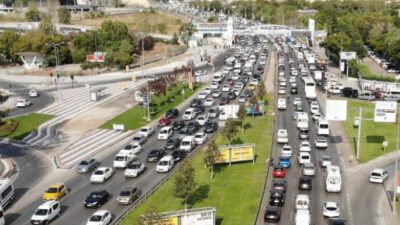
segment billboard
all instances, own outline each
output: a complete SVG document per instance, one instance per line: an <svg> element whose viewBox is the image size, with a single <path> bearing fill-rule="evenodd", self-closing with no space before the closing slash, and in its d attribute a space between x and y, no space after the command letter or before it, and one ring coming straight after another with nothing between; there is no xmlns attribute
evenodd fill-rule
<svg viewBox="0 0 400 225"><path fill-rule="evenodd" d="M104 62L105 60L105 53L103 52L94 52L94 54L90 54L88 56L87 54L86 61L91 62Z"/></svg>
<svg viewBox="0 0 400 225"><path fill-rule="evenodd" d="M356 59L356 52L340 52L340 59L343 60L349 60Z"/></svg>
<svg viewBox="0 0 400 225"><path fill-rule="evenodd" d="M216 223L216 209L213 207L209 207L205 208L201 208L195 209L185 210L170 212L160 213L162 219L159 220L157 224L164 225L215 225ZM144 215L140 216L143 220ZM146 221L143 223L146 224Z"/></svg>
<svg viewBox="0 0 400 225"><path fill-rule="evenodd" d="M216 163L229 163L233 162L250 161L254 161L255 157L255 145L253 144L241 144L243 145L238 145L224 146L220 146L219 148L220 154L217 160L216 159Z"/></svg>
<svg viewBox="0 0 400 225"><path fill-rule="evenodd" d="M395 101L376 101L375 104L374 121L377 122L396 122L397 102Z"/></svg>
<svg viewBox="0 0 400 225"><path fill-rule="evenodd" d="M239 110L239 105L237 104L233 105L229 104L228 105L224 105L222 108L222 112L223 110L226 114L228 118L236 119L237 117L237 113Z"/></svg>
<svg viewBox="0 0 400 225"><path fill-rule="evenodd" d="M326 102L326 118L327 120L336 121L343 121L347 120L347 100L331 100L329 98Z"/></svg>

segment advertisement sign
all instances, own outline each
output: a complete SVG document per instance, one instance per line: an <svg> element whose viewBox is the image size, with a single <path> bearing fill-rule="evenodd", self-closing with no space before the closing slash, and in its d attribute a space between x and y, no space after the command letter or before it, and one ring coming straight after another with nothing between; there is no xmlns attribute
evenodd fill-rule
<svg viewBox="0 0 400 225"><path fill-rule="evenodd" d="M329 98L326 102L326 118L327 120L336 121L343 121L347 120L347 100L329 100Z"/></svg>
<svg viewBox="0 0 400 225"><path fill-rule="evenodd" d="M250 161L254 161L255 153L255 145L253 144L245 144L243 145L231 145L231 147L227 146L220 146L219 148L220 154L217 160L216 159L216 163L228 163L233 162Z"/></svg>
<svg viewBox="0 0 400 225"><path fill-rule="evenodd" d="M124 131L125 129L124 128L124 124L113 124L113 130Z"/></svg>
<svg viewBox="0 0 400 225"><path fill-rule="evenodd" d="M104 62L105 60L105 53L103 52L94 52L94 54L90 54L88 56L87 54L86 61L91 62Z"/></svg>
<svg viewBox="0 0 400 225"><path fill-rule="evenodd" d="M207 212L205 212L189 214L181 217L181 224L184 225L213 225L215 220L213 215L215 214L211 211Z"/></svg>
<svg viewBox="0 0 400 225"><path fill-rule="evenodd" d="M356 52L340 52L340 59L343 60L349 60L356 59Z"/></svg>
<svg viewBox="0 0 400 225"><path fill-rule="evenodd" d="M237 113L239 110L239 105L224 105L222 108L222 112L223 110L226 114L228 119L230 118L235 119L237 118Z"/></svg>
<svg viewBox="0 0 400 225"><path fill-rule="evenodd" d="M397 102L395 101L377 101L375 102L375 106L374 121L377 122L396 122Z"/></svg>
<svg viewBox="0 0 400 225"><path fill-rule="evenodd" d="M202 208L185 210L170 212L160 213L162 218L157 224L164 225L215 225L216 223L216 209L213 207L210 207L206 208ZM144 224L145 224L149 223L145 221ZM143 215L141 217L143 220Z"/></svg>
<svg viewBox="0 0 400 225"><path fill-rule="evenodd" d="M308 27L309 31L314 32L315 30L315 20L311 19L309 19Z"/></svg>

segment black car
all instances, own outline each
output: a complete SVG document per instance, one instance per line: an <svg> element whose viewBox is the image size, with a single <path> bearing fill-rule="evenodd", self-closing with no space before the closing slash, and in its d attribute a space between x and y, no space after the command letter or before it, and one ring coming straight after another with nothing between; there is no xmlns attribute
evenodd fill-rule
<svg viewBox="0 0 400 225"><path fill-rule="evenodd" d="M166 112L165 117L172 119L177 118L179 114L179 110L175 108L171 109L170 109Z"/></svg>
<svg viewBox="0 0 400 225"><path fill-rule="evenodd" d="M246 76L244 77L242 77L240 81L245 84L247 84L249 80L250 79Z"/></svg>
<svg viewBox="0 0 400 225"><path fill-rule="evenodd" d="M194 110L197 115L202 114L205 112L205 107L200 105L199 105L195 107L194 106Z"/></svg>
<svg viewBox="0 0 400 225"><path fill-rule="evenodd" d="M291 87L290 92L292 94L298 94L298 88L296 87Z"/></svg>
<svg viewBox="0 0 400 225"><path fill-rule="evenodd" d="M285 193L281 190L272 190L270 196L269 200L269 204L272 206L283 206L285 202Z"/></svg>
<svg viewBox="0 0 400 225"><path fill-rule="evenodd" d="M229 92L227 96L229 100L233 100L238 96L233 92Z"/></svg>
<svg viewBox="0 0 400 225"><path fill-rule="evenodd" d="M285 193L286 193L287 187L287 181L285 180L273 180L272 185L272 190L281 190Z"/></svg>
<svg viewBox="0 0 400 225"><path fill-rule="evenodd" d="M223 105L229 104L229 99L225 97L222 97L220 100L220 104L225 104Z"/></svg>
<svg viewBox="0 0 400 225"><path fill-rule="evenodd" d="M209 122L207 123L206 123L204 131L206 133L213 133L217 131L218 129L218 123L214 122Z"/></svg>
<svg viewBox="0 0 400 225"><path fill-rule="evenodd" d="M355 98L359 97L358 96L358 90L354 89L350 87L345 87L342 89L342 93L344 97Z"/></svg>
<svg viewBox="0 0 400 225"><path fill-rule="evenodd" d="M189 122L186 128L187 128L188 132L188 134L192 134L196 133L199 129L200 127L199 123L195 121L190 121L192 122Z"/></svg>
<svg viewBox="0 0 400 225"><path fill-rule="evenodd" d="M331 225L345 225L347 221L348 220L346 220L339 218L332 218L328 220L328 224Z"/></svg>
<svg viewBox="0 0 400 225"><path fill-rule="evenodd" d="M175 162L178 162L182 160L186 157L187 154L186 151L182 150L176 150L172 152L172 156Z"/></svg>
<svg viewBox="0 0 400 225"><path fill-rule="evenodd" d="M107 202L110 198L110 194L105 190L98 190L100 191L96 191L92 192L89 196L88 195L84 202L84 206L87 208L97 208L101 206Z"/></svg>
<svg viewBox="0 0 400 225"><path fill-rule="evenodd" d="M269 222L278 222L280 219L281 211L280 207L276 206L267 206L264 215L264 221Z"/></svg>
<svg viewBox="0 0 400 225"><path fill-rule="evenodd" d="M309 137L309 129L305 128L301 128L300 130L299 128L299 138L302 139L308 139Z"/></svg>
<svg viewBox="0 0 400 225"><path fill-rule="evenodd" d="M299 179L299 184L298 188L301 190L311 190L312 188L312 179L309 177L305 176L301 176Z"/></svg>
<svg viewBox="0 0 400 225"><path fill-rule="evenodd" d="M253 92L247 89L244 91L244 95L247 97L251 97L253 94Z"/></svg>
<svg viewBox="0 0 400 225"><path fill-rule="evenodd" d="M172 137L168 139L165 144L164 148L167 150L174 150L180 146L181 139L178 137Z"/></svg>
<svg viewBox="0 0 400 225"><path fill-rule="evenodd" d="M202 101L199 99L193 99L191 102L190 106L193 107L202 106Z"/></svg>
<svg viewBox="0 0 400 225"><path fill-rule="evenodd" d="M160 149L154 149L150 151L147 156L147 161L150 162L156 162L162 158L164 156L165 152L164 150Z"/></svg>
<svg viewBox="0 0 400 225"><path fill-rule="evenodd" d="M172 125L172 129L176 131L177 130L179 130L185 127L185 122L183 121L175 121Z"/></svg>
<svg viewBox="0 0 400 225"><path fill-rule="evenodd" d="M186 136L190 134L188 128L186 127L178 131L177 136L182 139Z"/></svg>
<svg viewBox="0 0 400 225"><path fill-rule="evenodd" d="M258 80L259 82L261 79L261 75L256 73L257 74L253 74L253 78Z"/></svg>

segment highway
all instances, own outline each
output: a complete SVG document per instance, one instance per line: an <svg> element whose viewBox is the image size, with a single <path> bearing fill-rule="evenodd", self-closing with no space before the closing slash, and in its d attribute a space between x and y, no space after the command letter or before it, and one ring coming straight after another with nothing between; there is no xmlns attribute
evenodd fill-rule
<svg viewBox="0 0 400 225"><path fill-rule="evenodd" d="M341 218L347 219L349 217L347 209L348 209L346 198L346 188L342 185L342 189L341 193L326 193L325 188L325 176L324 170L319 164L319 157L326 154L331 155L333 159L332 164L336 165L340 165L340 160L337 148L332 142L332 138L328 138L329 144L328 149L322 150L315 149L314 141L317 136L314 123L311 118L311 114L309 113L310 120L309 124L310 136L309 141L312 147L311 156L316 169L316 174L312 180L312 190L308 191L302 191L298 189L298 180L302 173L301 168L297 162L297 155L299 152L299 146L300 142L296 125L293 116L295 109L292 101L294 97L300 97L304 108L305 112L309 112L309 106L308 102L305 98L304 87L300 73L297 77L298 91L298 95L290 95L290 83L287 88L287 95L276 96L285 98L289 94L291 99L286 110L276 111L275 133L279 129L287 129L289 136L289 145L292 146L293 154L291 161L292 167L287 171L285 179L288 183L288 187L286 195L286 202L282 210L281 219L279 223L283 225L294 224L296 212L294 202L297 194L306 194L310 196L311 200L310 209L312 224L318 225L327 224L327 220L322 216L322 204L327 201L334 201L339 203ZM298 63L292 51L285 55L285 76L288 81L291 73L288 62L288 56L292 57L295 61L298 69ZM278 145L274 139L274 144L272 156L277 164L280 154L280 150L283 145ZM272 180L277 179L272 177L272 172L268 179L267 187L271 187ZM269 193L265 193L264 201L268 201L269 197ZM343 174L342 171L342 184L345 184ZM263 202L264 206L269 203ZM278 78L278 73L274 75Z"/></svg>

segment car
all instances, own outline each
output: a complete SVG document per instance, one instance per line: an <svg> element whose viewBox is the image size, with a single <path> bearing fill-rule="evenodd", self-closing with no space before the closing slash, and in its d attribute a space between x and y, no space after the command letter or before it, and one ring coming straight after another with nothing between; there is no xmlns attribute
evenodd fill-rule
<svg viewBox="0 0 400 225"><path fill-rule="evenodd" d="M186 129L187 127L188 134L193 134L197 132L200 128L200 126L198 122L196 121L192 121L188 123Z"/></svg>
<svg viewBox="0 0 400 225"><path fill-rule="evenodd" d="M207 98L206 100L205 98L204 106L209 107L213 106L215 104L215 100L212 98Z"/></svg>
<svg viewBox="0 0 400 225"><path fill-rule="evenodd" d="M208 115L206 114L201 114L203 115L199 115L196 120L196 122L201 126L203 126L208 122L209 118L208 120Z"/></svg>
<svg viewBox="0 0 400 225"><path fill-rule="evenodd" d="M205 92L200 92L197 98L200 99L205 99L206 98L208 94Z"/></svg>
<svg viewBox="0 0 400 225"><path fill-rule="evenodd" d="M284 178L286 174L286 169L281 166L275 166L273 172L273 177L276 178Z"/></svg>
<svg viewBox="0 0 400 225"><path fill-rule="evenodd" d="M107 225L111 223L112 219L112 214L107 210L100 210L91 215L86 224L87 225Z"/></svg>
<svg viewBox="0 0 400 225"><path fill-rule="evenodd" d="M160 149L154 149L152 150L148 153L146 158L148 162L156 162L158 161L164 156L165 152L164 150Z"/></svg>
<svg viewBox="0 0 400 225"><path fill-rule="evenodd" d="M233 92L229 92L227 96L229 100L233 100L236 99L237 95Z"/></svg>
<svg viewBox="0 0 400 225"><path fill-rule="evenodd" d="M137 136L134 136L130 142L131 145L140 145L142 146L147 140L148 139L144 136L140 135L135 135Z"/></svg>
<svg viewBox="0 0 400 225"><path fill-rule="evenodd" d="M306 140L305 140L301 141L301 142L299 146L299 151L302 152L309 152L311 151L311 147L310 143Z"/></svg>
<svg viewBox="0 0 400 225"><path fill-rule="evenodd" d="M202 91L207 94L211 94L212 90L210 87L207 87Z"/></svg>
<svg viewBox="0 0 400 225"><path fill-rule="evenodd" d="M190 107L195 107L203 105L202 104L202 100L198 99L193 99L190 104Z"/></svg>
<svg viewBox="0 0 400 225"><path fill-rule="evenodd" d="M228 119L228 114L226 112L222 111L221 111L218 118L220 121L224 121Z"/></svg>
<svg viewBox="0 0 400 225"><path fill-rule="evenodd" d="M75 171L78 173L86 173L91 171L96 168L97 168L100 163L100 162L95 159L95 158L91 158L87 160L84 160L80 161L78 165L75 167Z"/></svg>
<svg viewBox="0 0 400 225"><path fill-rule="evenodd" d="M379 168L375 168L377 169L372 170L370 174L369 181L372 183L383 183L387 178L388 180L388 172L386 170Z"/></svg>
<svg viewBox="0 0 400 225"><path fill-rule="evenodd" d="M298 94L298 88L296 87L291 87L290 92L292 94Z"/></svg>
<svg viewBox="0 0 400 225"><path fill-rule="evenodd" d="M183 139L185 136L190 135L190 133L187 127L186 127L182 129L177 132L177 136L179 139Z"/></svg>
<svg viewBox="0 0 400 225"><path fill-rule="evenodd" d="M16 107L22 108L27 107L31 105L31 101L27 99L17 99Z"/></svg>
<svg viewBox="0 0 400 225"><path fill-rule="evenodd" d="M348 221L340 218L330 218L328 221L328 225L345 225L347 222Z"/></svg>
<svg viewBox="0 0 400 225"><path fill-rule="evenodd" d="M281 190L285 193L286 193L287 187L287 182L286 180L278 179L279 180L274 180L272 181L272 185L271 189L274 190Z"/></svg>
<svg viewBox="0 0 400 225"><path fill-rule="evenodd" d="M209 87L213 90L219 89L219 85L218 82L212 82L211 86Z"/></svg>
<svg viewBox="0 0 400 225"><path fill-rule="evenodd" d="M321 113L317 112L317 113L312 114L312 119L314 122L319 120L321 117L322 119L322 117Z"/></svg>
<svg viewBox="0 0 400 225"><path fill-rule="evenodd" d="M124 176L127 177L136 177L138 176L145 171L145 167L144 163L136 161L131 161L127 166L124 172Z"/></svg>
<svg viewBox="0 0 400 225"><path fill-rule="evenodd" d="M218 117L219 115L219 111L218 107L213 107L209 109L208 114L209 118L214 119Z"/></svg>
<svg viewBox="0 0 400 225"><path fill-rule="evenodd" d="M280 157L279 160L278 165L284 168L290 168L291 166L291 162L290 157Z"/></svg>
<svg viewBox="0 0 400 225"><path fill-rule="evenodd" d="M53 220L60 216L61 214L61 209L59 201L51 200L45 202L38 207L35 212L32 216L30 220L31 224L35 225L48 224ZM2 222L4 222L4 215L2 218Z"/></svg>
<svg viewBox="0 0 400 225"><path fill-rule="evenodd" d="M172 120L170 118L164 117L159 120L157 125L160 127L169 126L171 124Z"/></svg>
<svg viewBox="0 0 400 225"><path fill-rule="evenodd" d="M286 88L284 87L279 87L278 94L283 95L287 94L286 93Z"/></svg>
<svg viewBox="0 0 400 225"><path fill-rule="evenodd" d="M207 133L215 133L218 129L218 123L214 122L208 122L205 126L204 132Z"/></svg>
<svg viewBox="0 0 400 225"><path fill-rule="evenodd" d="M165 117L170 119L174 119L178 117L179 115L179 110L175 108L171 108L173 109L170 109L166 112Z"/></svg>
<svg viewBox="0 0 400 225"><path fill-rule="evenodd" d="M114 172L112 168L110 167L99 167L93 172L90 178L90 182L93 183L102 183L111 178Z"/></svg>
<svg viewBox="0 0 400 225"><path fill-rule="evenodd" d="M194 109L195 117L200 114L203 114L205 111L205 107L203 106L197 106L192 109ZM192 119L194 119L193 117Z"/></svg>
<svg viewBox="0 0 400 225"><path fill-rule="evenodd" d="M138 135L140 135L146 137L146 138L152 136L150 135L154 134L155 131L154 131L153 127L147 126L145 127L143 127L139 130Z"/></svg>
<svg viewBox="0 0 400 225"><path fill-rule="evenodd" d="M282 80L284 81L280 81L279 84L280 87L286 87L287 83L286 84L286 80Z"/></svg>
<svg viewBox="0 0 400 225"><path fill-rule="evenodd" d="M119 194L117 198L118 203L121 204L130 204L137 200L140 197L141 193L142 192L135 187L126 187L126 188L122 190Z"/></svg>
<svg viewBox="0 0 400 225"><path fill-rule="evenodd" d="M323 216L330 218L333 217L339 217L340 215L339 205L335 202L329 201L324 203L323 204Z"/></svg>
<svg viewBox="0 0 400 225"><path fill-rule="evenodd" d="M302 174L305 176L314 176L316 172L315 173L315 168L313 163L305 163L304 165L303 163L302 170Z"/></svg>
<svg viewBox="0 0 400 225"><path fill-rule="evenodd" d="M196 144L201 145L199 144L203 144L207 141L208 137L206 133L204 132L199 132L195 134L194 137Z"/></svg>
<svg viewBox="0 0 400 225"><path fill-rule="evenodd" d="M83 204L87 208L99 208L109 200L111 196L110 195L106 190L99 190L91 192L89 196L87 196Z"/></svg>
<svg viewBox="0 0 400 225"><path fill-rule="evenodd" d="M179 130L185 127L185 122L183 121L174 121L172 125L172 129L175 131Z"/></svg>
<svg viewBox="0 0 400 225"><path fill-rule="evenodd" d="M301 190L311 190L312 188L312 179L309 177L305 176L301 176L299 179L298 188Z"/></svg>
<svg viewBox="0 0 400 225"><path fill-rule="evenodd" d="M298 103L300 104L295 105L295 111L298 112L303 112L304 110L303 104L302 103Z"/></svg>
<svg viewBox="0 0 400 225"><path fill-rule="evenodd" d="M164 146L164 149L169 150L173 150L177 149L180 145L181 139L178 137L172 137L170 138L166 141L166 142Z"/></svg>
<svg viewBox="0 0 400 225"><path fill-rule="evenodd" d="M272 190L270 196L269 200L269 204L272 206L283 206L285 202L285 197L286 197L285 193L281 190Z"/></svg>
<svg viewBox="0 0 400 225"><path fill-rule="evenodd" d="M321 136L319 136L319 138L318 136L316 140L315 138L315 144L316 148L320 149L324 149L328 148L328 142L326 138L327 137Z"/></svg>
<svg viewBox="0 0 400 225"><path fill-rule="evenodd" d="M285 110L286 108L286 99L282 98L278 98L277 105L277 109L280 110Z"/></svg>
<svg viewBox="0 0 400 225"><path fill-rule="evenodd" d="M311 156L309 152L300 152L298 155L298 164L301 165L302 165L306 163L311 163Z"/></svg>
<svg viewBox="0 0 400 225"><path fill-rule="evenodd" d="M219 90L215 90L212 92L212 96L215 98L219 98L221 96L221 92Z"/></svg>
<svg viewBox="0 0 400 225"><path fill-rule="evenodd" d="M54 200L58 200L63 197L68 193L68 188L62 183L52 184L44 193L43 196L43 200L45 201Z"/></svg>
<svg viewBox="0 0 400 225"><path fill-rule="evenodd" d="M221 90L224 92L229 92L231 87L230 86L229 84L224 84L226 85L223 85Z"/></svg>
<svg viewBox="0 0 400 225"><path fill-rule="evenodd" d="M299 138L302 139L308 139L309 137L309 129L307 128L303 128L305 127L299 129Z"/></svg>
<svg viewBox="0 0 400 225"><path fill-rule="evenodd" d="M293 153L292 149L290 145L285 144L282 148L281 151L281 157L291 157Z"/></svg>
<svg viewBox="0 0 400 225"><path fill-rule="evenodd" d="M297 98L297 97L293 99L293 105L295 106L302 103L300 98Z"/></svg>
<svg viewBox="0 0 400 225"><path fill-rule="evenodd" d="M141 145L137 144L129 144L125 146L121 151L123 152L127 152L135 154L139 153L143 150L142 149Z"/></svg>
<svg viewBox="0 0 400 225"><path fill-rule="evenodd" d="M33 89L29 90L29 97L33 98L38 97L39 97L39 93L36 89Z"/></svg>
<svg viewBox="0 0 400 225"><path fill-rule="evenodd" d="M310 111L312 115L313 114L319 113L319 106L314 104L313 103L310 107Z"/></svg>
<svg viewBox="0 0 400 225"><path fill-rule="evenodd" d="M187 156L187 152L183 150L174 150L171 155L176 163L177 162L178 162L182 160Z"/></svg>
<svg viewBox="0 0 400 225"><path fill-rule="evenodd" d="M332 157L329 155L322 155L321 157L320 155L319 162L320 166L324 168L330 165L332 165Z"/></svg>
<svg viewBox="0 0 400 225"><path fill-rule="evenodd" d="M288 133L286 129L278 129L277 134L277 143L282 144L287 144L289 141L288 137Z"/></svg>
<svg viewBox="0 0 400 225"><path fill-rule="evenodd" d="M247 101L247 97L242 95L243 96L239 96L238 101L240 103L245 103Z"/></svg>
<svg viewBox="0 0 400 225"><path fill-rule="evenodd" d="M264 221L269 222L278 222L280 220L281 212L281 208L277 206L267 206L265 210L264 217Z"/></svg>

